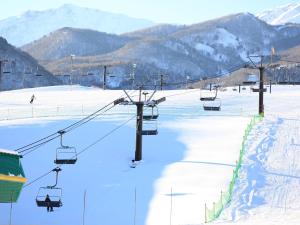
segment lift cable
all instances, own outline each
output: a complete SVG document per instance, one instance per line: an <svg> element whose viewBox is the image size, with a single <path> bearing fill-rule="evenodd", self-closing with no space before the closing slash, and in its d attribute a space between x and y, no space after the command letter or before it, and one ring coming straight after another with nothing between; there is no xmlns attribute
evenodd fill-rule
<svg viewBox="0 0 300 225"><path fill-rule="evenodd" d="M117 101L121 99L122 98L117 98L119 99L114 100L95 112L72 124L60 130L61 131L69 132L74 129L75 129L84 124L90 121L106 112L114 107L121 102L115 104L116 102ZM54 133L49 135L45 137L17 149L15 151L22 153L41 146L61 136L56 132ZM101 111L106 110L103 112Z"/></svg>
<svg viewBox="0 0 300 225"><path fill-rule="evenodd" d="M109 136L124 126L136 117L136 115L134 115L134 116L130 118L121 124L117 126L104 135L102 136L98 139L81 150L77 155L78 156L85 152L103 140L107 137ZM41 175L35 179L23 186L23 188L25 188L31 185L41 179L50 174L53 170L52 168L51 170ZM58 166L54 168L61 168L62 165Z"/></svg>
<svg viewBox="0 0 300 225"><path fill-rule="evenodd" d="M246 64L247 63L242 63L240 64L239 64L229 68L230 69L226 71L210 77L206 79L206 81L209 80L216 79L221 77L225 75L231 74L231 73L236 71L242 68L245 68ZM164 83L163 87L165 87L176 86L183 85L199 82L204 80L201 78L197 79L190 79L186 81L177 82L171 83ZM147 87L151 87L155 86L156 87L160 85L142 85L140 86Z"/></svg>

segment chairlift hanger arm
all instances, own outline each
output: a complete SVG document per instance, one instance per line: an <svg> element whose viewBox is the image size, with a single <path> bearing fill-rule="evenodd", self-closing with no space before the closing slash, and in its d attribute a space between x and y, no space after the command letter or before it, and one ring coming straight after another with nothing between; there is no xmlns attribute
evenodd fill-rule
<svg viewBox="0 0 300 225"><path fill-rule="evenodd" d="M55 168L51 171L56 172L56 181L54 185L50 186L47 187L49 188L55 188L57 186L58 182L58 175L60 171L61 171L63 170L59 167L57 167Z"/></svg>

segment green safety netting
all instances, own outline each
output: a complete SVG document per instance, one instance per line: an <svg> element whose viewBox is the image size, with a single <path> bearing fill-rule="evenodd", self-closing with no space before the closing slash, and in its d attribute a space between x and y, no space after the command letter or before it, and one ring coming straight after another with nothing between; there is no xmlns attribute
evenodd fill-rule
<svg viewBox="0 0 300 225"><path fill-rule="evenodd" d="M213 204L212 208L208 208L205 204L205 221L206 223L211 222L218 218L226 205L231 201L234 185L238 177L238 174L241 167L245 152L245 144L248 137L252 129L256 123L260 122L263 118L262 114L259 116L254 116L251 120L249 124L248 124L243 137L242 144L237 164L233 172L233 175L231 180L227 191L225 192L221 192L221 195L219 199L215 202Z"/></svg>

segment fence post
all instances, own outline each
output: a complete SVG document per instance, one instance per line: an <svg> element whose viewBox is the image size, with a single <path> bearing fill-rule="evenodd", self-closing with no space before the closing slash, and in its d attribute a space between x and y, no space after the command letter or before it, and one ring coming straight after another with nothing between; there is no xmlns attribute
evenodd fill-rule
<svg viewBox="0 0 300 225"><path fill-rule="evenodd" d="M221 200L222 210L224 208L223 203L223 193L221 189Z"/></svg>
<svg viewBox="0 0 300 225"><path fill-rule="evenodd" d="M215 213L215 202L213 202L213 210L214 220L216 216Z"/></svg>
<svg viewBox="0 0 300 225"><path fill-rule="evenodd" d="M205 223L207 223L207 211L206 202L205 205Z"/></svg>

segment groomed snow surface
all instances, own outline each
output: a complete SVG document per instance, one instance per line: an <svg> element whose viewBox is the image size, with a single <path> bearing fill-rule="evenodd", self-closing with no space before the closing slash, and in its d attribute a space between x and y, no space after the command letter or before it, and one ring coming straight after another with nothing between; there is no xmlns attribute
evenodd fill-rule
<svg viewBox="0 0 300 225"><path fill-rule="evenodd" d="M252 116L257 113L258 94L250 91L248 87L240 93L228 88L227 92L220 92L219 97L222 102L222 110L218 112L204 112L199 97L212 94L207 91L189 90L156 92L154 99L166 96L168 101L159 104L158 135L143 137L143 160L134 168L130 168L131 161L134 157L135 143L135 106L117 106L99 117L65 135L64 141L66 145L76 146L78 153L97 140L100 141L79 155L77 163L73 165L62 166L58 184L62 189L63 207L48 214L45 208L38 208L34 203L39 187L55 184L55 174L51 173L23 189L19 200L12 208L12 224L18 225L33 224L50 225L83 224L84 192L86 193L84 224L89 225L101 224L106 225L188 225L205 224L204 206L205 202L210 209L214 201L218 200L221 191L227 190L239 152L244 131ZM232 200L215 224L299 224L300 201L300 167L298 163L300 159L300 119L299 106L300 88L296 86L272 86L272 94L265 92L265 119L253 128L247 143L246 153L238 181L235 186ZM104 91L96 88L70 87L64 86L21 90L0 93L0 120L1 148L12 150L46 136L63 128L123 95L122 91ZM22 163L29 182L53 169L56 149L60 145L57 139L24 156ZM9 224L10 204L0 204L0 225ZM99 140L119 125L121 127L102 140ZM33 93L36 97L32 106L28 103ZM138 92L130 91L132 98L136 99Z"/></svg>

